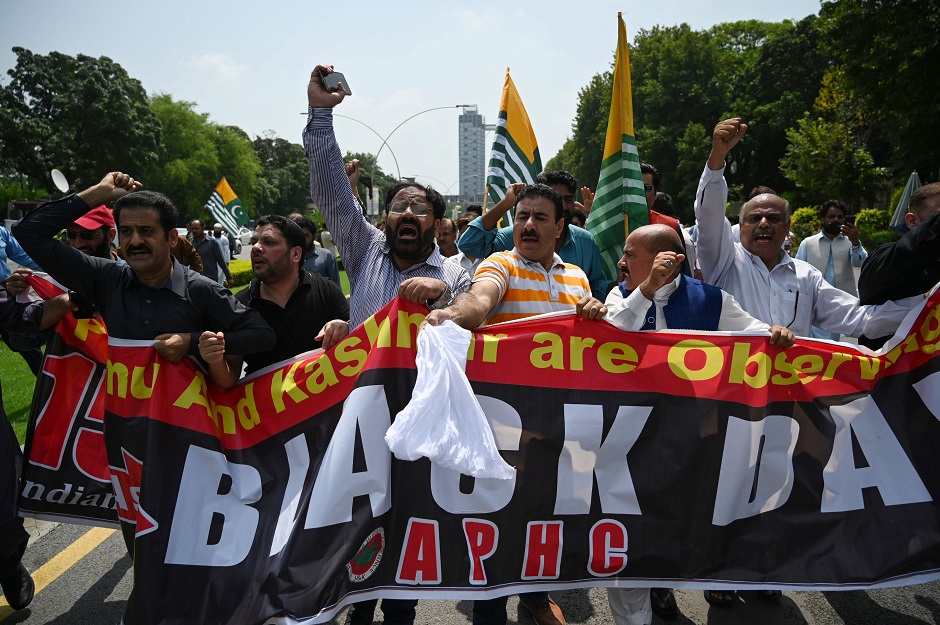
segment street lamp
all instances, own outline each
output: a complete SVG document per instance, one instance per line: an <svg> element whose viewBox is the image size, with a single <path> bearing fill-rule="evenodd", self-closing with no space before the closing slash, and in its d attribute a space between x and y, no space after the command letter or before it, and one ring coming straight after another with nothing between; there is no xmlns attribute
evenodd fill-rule
<svg viewBox="0 0 940 625"><path fill-rule="evenodd" d="M384 143L383 137L374 129L372 127L357 119L346 115L338 114L334 112L332 116L345 118L356 122L364 126L375 134ZM390 152L392 155L396 165L396 170L399 180L401 177L399 164L393 150L389 147ZM377 164L377 155L375 156L371 173L374 179L375 172L375 168Z"/></svg>

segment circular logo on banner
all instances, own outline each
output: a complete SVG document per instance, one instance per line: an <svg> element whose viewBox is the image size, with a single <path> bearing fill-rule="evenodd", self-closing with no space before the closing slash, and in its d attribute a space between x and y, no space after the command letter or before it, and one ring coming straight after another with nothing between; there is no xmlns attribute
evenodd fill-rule
<svg viewBox="0 0 940 625"><path fill-rule="evenodd" d="M350 580L354 582L361 582L371 576L380 563L385 546L384 529L380 527L375 530L367 537L354 557L346 565Z"/></svg>

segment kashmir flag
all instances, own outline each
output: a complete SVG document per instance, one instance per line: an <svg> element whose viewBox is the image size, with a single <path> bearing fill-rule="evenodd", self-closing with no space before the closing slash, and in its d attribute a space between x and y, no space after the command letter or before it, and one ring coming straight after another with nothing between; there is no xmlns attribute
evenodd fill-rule
<svg viewBox="0 0 940 625"><path fill-rule="evenodd" d="M240 228L249 222L249 218L241 202L224 176L211 195L206 205L216 222L220 223L226 231L236 236Z"/></svg>
<svg viewBox="0 0 940 625"><path fill-rule="evenodd" d="M621 256L626 235L633 229L648 224L649 214L645 197L638 153L634 134L632 96L628 50L625 25L621 13L618 13L618 41L613 82L613 90L603 160L594 203L586 226L597 242L603 261L607 267L614 267Z"/></svg>
<svg viewBox="0 0 940 625"><path fill-rule="evenodd" d="M543 170L536 138L520 96L510 76L509 68L507 68L493 144L486 179L488 197L496 204L504 197L509 185L519 182L534 184L537 176Z"/></svg>

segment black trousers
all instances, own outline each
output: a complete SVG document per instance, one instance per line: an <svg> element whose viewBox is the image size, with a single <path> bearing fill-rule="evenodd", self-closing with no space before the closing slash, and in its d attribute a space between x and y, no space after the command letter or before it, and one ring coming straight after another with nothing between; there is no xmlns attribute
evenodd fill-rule
<svg viewBox="0 0 940 625"><path fill-rule="evenodd" d="M22 454L14 432L3 407L2 398L2 388L0 388L0 577L6 577L15 571L25 551L29 536L23 526L23 520L17 514L17 505L19 490L19 476L22 459Z"/></svg>

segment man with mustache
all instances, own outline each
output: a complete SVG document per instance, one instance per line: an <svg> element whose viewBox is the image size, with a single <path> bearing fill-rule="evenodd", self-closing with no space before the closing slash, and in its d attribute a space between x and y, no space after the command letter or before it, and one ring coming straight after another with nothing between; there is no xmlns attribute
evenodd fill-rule
<svg viewBox="0 0 940 625"><path fill-rule="evenodd" d="M695 211L699 228L698 255L705 282L719 287L732 295L747 313L765 323L786 327L799 337L811 337L813 325L825 331L854 337L893 334L909 310L922 301L922 296L887 302L880 306L861 306L857 298L828 284L819 270L808 263L791 258L782 249L790 228L790 206L784 198L766 193L755 196L743 205L740 212L740 242L735 241L725 214L728 189L723 174L726 154L746 135L747 127L739 117L721 121L714 130L712 148L696 194Z"/></svg>
<svg viewBox="0 0 940 625"><path fill-rule="evenodd" d="M601 259L599 250L593 236L587 231L571 224L575 207L574 194L577 188L577 181L569 172L560 171L545 171L539 174L536 182L548 185L561 197L564 209L564 229L555 243L555 251L564 261L579 266L589 278L593 295L598 298L604 298L611 283ZM477 258L485 258L496 252L510 250L514 242L512 225L497 230L498 221L516 204L516 194L526 187L525 183L514 183L508 188L503 199L480 217L473 220L458 241L458 250Z"/></svg>
<svg viewBox="0 0 940 625"><path fill-rule="evenodd" d="M602 318L608 309L591 294L591 286L584 271L573 264L564 262L556 252L556 242L564 233L565 222L562 198L551 186L537 183L514 191L515 215L512 227L514 247L511 251L497 252L479 264L470 291L457 297L449 308L431 311L426 320L429 325L438 325L448 320L468 329L550 312L575 310L587 319ZM565 621L561 608L544 592L520 594L520 603L531 612L535 622L544 625L564 625ZM506 596L496 599L474 602L473 623L506 624Z"/></svg>
<svg viewBox="0 0 940 625"><path fill-rule="evenodd" d="M102 181L86 190L46 204L26 216L15 228L23 247L57 281L92 301L97 307L111 337L155 341L154 348L166 359L177 361L189 354L198 355L198 335L204 330L224 331L232 353L245 354L269 350L274 344L274 333L257 312L244 307L219 285L182 266L169 254L179 235L175 227L178 211L166 195L150 191L137 191L143 185L125 173L112 172L103 177ZM126 265L86 254L54 238L55 234L89 212L89 207L116 201L114 211Z"/></svg>
<svg viewBox="0 0 940 625"><path fill-rule="evenodd" d="M307 242L303 231L296 221L277 215L267 215L259 219L251 238L251 257L254 280L235 296L239 302L258 311L276 333L277 345L273 350L243 357L226 355L224 333L207 331L202 334L199 342L200 354L208 365L211 378L219 386L230 388L238 381L244 360L246 375L306 352L320 348L329 349L348 334L349 305L340 287L321 275L304 269L303 255Z"/></svg>
<svg viewBox="0 0 940 625"><path fill-rule="evenodd" d="M307 87L308 119L302 136L310 168L311 197L323 216L341 257L350 282L350 330L357 327L397 296L432 306L444 306L470 286L469 274L457 263L445 263L435 243L435 233L447 207L443 197L432 188L402 180L386 192L384 231L372 226L365 218L353 194L344 161L332 127L332 109L346 97L346 90L341 83L335 92L325 87L323 79L334 70L331 65L316 65ZM416 599L384 599L382 605L384 620L388 625L406 625L414 622ZM371 600L352 605L348 622L355 624L371 623L377 601Z"/></svg>

